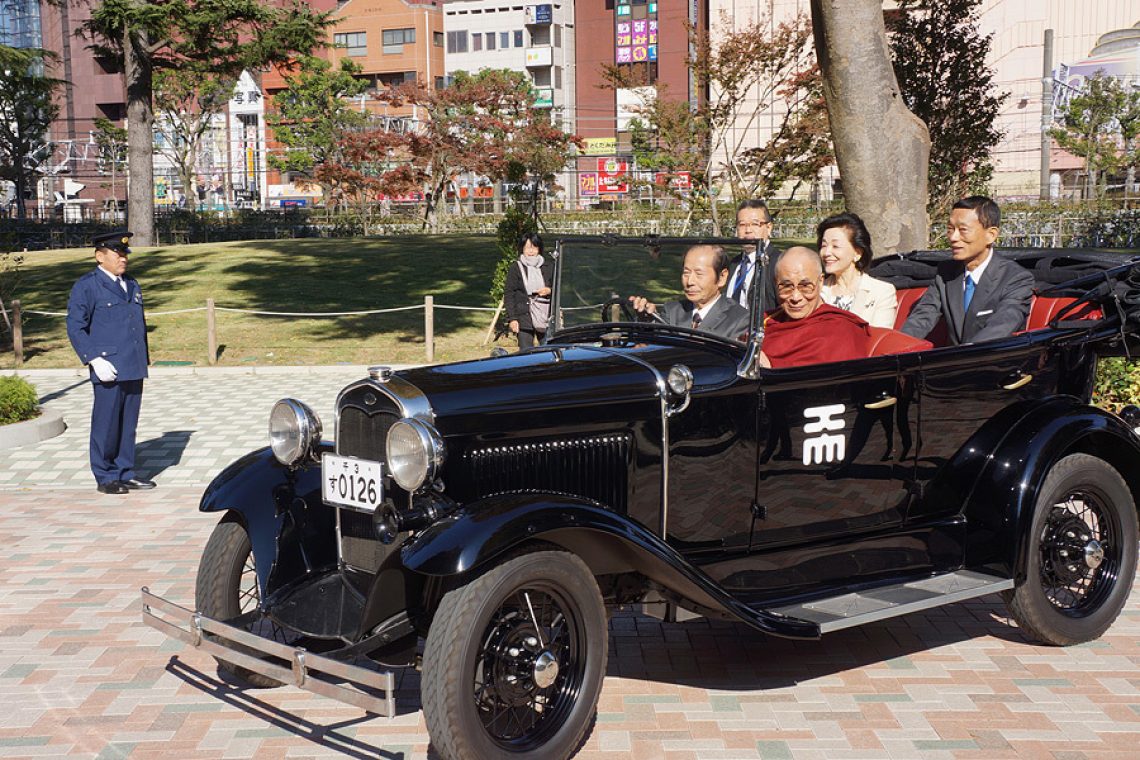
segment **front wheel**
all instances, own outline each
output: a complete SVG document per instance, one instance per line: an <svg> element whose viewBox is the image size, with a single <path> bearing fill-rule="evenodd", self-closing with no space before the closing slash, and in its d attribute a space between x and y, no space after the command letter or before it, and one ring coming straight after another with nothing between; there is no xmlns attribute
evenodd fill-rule
<svg viewBox="0 0 1140 760"><path fill-rule="evenodd" d="M1031 638L1048 644L1064 646L1094 640L1103 634L1116 619L1127 600L1137 565L1137 514L1131 491L1119 472L1102 460L1086 454L1074 454L1061 459L1047 475L1037 501L1029 541L1025 581L1005 597L1012 616Z"/></svg>
<svg viewBox="0 0 1140 760"><path fill-rule="evenodd" d="M214 529L203 552L198 569L195 594L196 610L205 616L225 623L257 608L260 599L250 539L245 527L238 522L224 518ZM217 660L219 671L232 680L245 685L263 688L281 686L278 681L222 660Z"/></svg>
<svg viewBox="0 0 1140 760"><path fill-rule="evenodd" d="M491 760L495 758L525 758L551 760L568 757L578 749L595 715L607 654L607 623L604 605L593 575L580 557L561 551L537 551L505 561L470 582L445 594L433 619L424 647L422 692L425 718L435 749L447 760Z"/></svg>

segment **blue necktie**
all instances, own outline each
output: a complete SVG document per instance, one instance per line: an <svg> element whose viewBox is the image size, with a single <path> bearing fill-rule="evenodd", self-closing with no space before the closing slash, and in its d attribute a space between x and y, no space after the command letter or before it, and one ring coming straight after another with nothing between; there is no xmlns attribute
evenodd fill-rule
<svg viewBox="0 0 1140 760"><path fill-rule="evenodd" d="M975 284L973 278L967 274L966 277L963 301L963 310L964 314L967 313L975 290Z"/></svg>
<svg viewBox="0 0 1140 760"><path fill-rule="evenodd" d="M751 266L751 261L748 257L744 257L739 267L732 290L731 300L737 300L742 292L743 286Z"/></svg>

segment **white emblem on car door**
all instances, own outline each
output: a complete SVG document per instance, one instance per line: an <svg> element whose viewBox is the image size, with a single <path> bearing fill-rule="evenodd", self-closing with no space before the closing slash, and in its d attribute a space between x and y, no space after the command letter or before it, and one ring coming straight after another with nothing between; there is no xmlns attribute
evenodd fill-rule
<svg viewBox="0 0 1140 760"><path fill-rule="evenodd" d="M812 437L805 438L803 448L803 465L809 465L842 460L845 455L845 436L841 434L832 434L826 431L838 431L844 429L845 423L841 416L837 419L832 418L845 413L845 406L841 403L804 409L804 418L813 421L805 423L804 430L805 434Z"/></svg>

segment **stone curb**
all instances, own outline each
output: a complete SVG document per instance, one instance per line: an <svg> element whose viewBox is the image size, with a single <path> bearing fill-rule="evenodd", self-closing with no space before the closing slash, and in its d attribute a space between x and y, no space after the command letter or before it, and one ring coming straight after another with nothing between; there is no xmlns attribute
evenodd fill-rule
<svg viewBox="0 0 1140 760"><path fill-rule="evenodd" d="M22 422L5 425L0 425L0 450L37 443L59 435L65 431L67 426L61 413L37 406L41 413L38 417Z"/></svg>

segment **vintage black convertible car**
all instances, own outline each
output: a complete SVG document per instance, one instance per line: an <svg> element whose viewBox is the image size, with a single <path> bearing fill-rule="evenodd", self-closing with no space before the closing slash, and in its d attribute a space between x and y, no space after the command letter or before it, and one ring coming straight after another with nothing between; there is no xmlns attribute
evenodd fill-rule
<svg viewBox="0 0 1140 760"><path fill-rule="evenodd" d="M544 345L509 356L395 371L379 365L341 391L333 411L334 443L311 408L292 398L278 401L269 420L270 445L233 463L208 487L199 509L222 516L201 557L194 612L143 590L145 621L216 656L222 672L255 685L295 684L383 715L394 714L394 668L420 666L422 706L434 746L444 758L567 757L581 745L595 713L607 655L607 611L624 605L671 621L704 615L740 621L760 633L800 639L1000 591L1027 638L1060 646L1100 637L1123 609L1136 569L1140 462L1139 411L1128 408L1119 416L1089 405L1098 358L1136 352L1140 262L1119 254L1073 251L1006 251L1037 278L1036 296L1024 331L983 344L928 348L894 330L879 328L865 359L776 370L761 368L759 319L741 342L642 319L628 309L628 295L645 294L659 302L678 297L682 255L692 239L575 238L558 241L552 328ZM900 324L946 252L921 252L877 261L873 271L900 288Z"/></svg>

